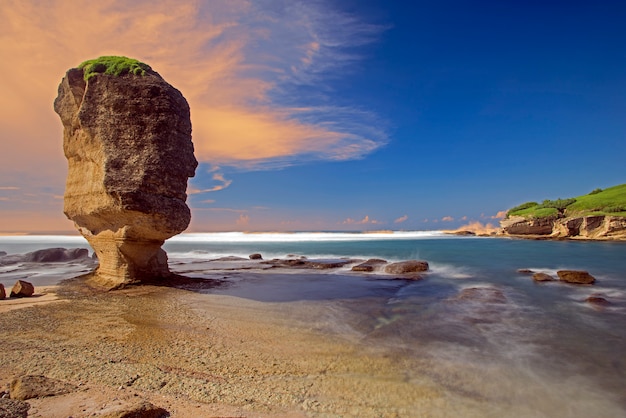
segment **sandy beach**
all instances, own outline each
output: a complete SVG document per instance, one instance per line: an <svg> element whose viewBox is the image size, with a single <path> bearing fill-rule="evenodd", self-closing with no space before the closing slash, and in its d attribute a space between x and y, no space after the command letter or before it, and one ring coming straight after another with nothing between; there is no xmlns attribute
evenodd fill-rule
<svg viewBox="0 0 626 418"><path fill-rule="evenodd" d="M79 417L96 416L126 404L146 399L177 417L247 416L447 416L417 413L416 406L423 403L426 411L435 411L434 406L446 406L445 395L431 382L404 381L402 370L406 365L380 353L362 347L347 334L344 339L318 330L308 316L319 314L319 307L297 306L255 302L234 297L203 294L169 287L146 286L106 293L92 292L79 281L62 285L56 289L62 301L10 310L0 317L0 327L3 331L0 380L5 385L17 375L42 375L73 384L78 390L66 395L30 400L30 416L51 417Z"/></svg>

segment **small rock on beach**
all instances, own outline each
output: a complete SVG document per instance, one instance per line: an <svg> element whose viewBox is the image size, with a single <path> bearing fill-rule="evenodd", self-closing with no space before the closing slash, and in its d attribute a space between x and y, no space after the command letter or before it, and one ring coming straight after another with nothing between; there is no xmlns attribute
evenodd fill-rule
<svg viewBox="0 0 626 418"><path fill-rule="evenodd" d="M30 283L22 280L18 280L13 287L10 296L13 297L31 297L34 293L34 286Z"/></svg>
<svg viewBox="0 0 626 418"><path fill-rule="evenodd" d="M72 385L62 382L58 380L39 375L26 375L15 378L11 383L10 388L10 398L24 401L29 399L42 397L55 396L68 393L76 388Z"/></svg>

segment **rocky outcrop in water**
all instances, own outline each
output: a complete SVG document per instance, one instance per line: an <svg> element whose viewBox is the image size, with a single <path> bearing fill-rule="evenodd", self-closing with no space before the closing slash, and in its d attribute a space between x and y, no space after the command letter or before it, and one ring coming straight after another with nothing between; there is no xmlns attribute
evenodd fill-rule
<svg viewBox="0 0 626 418"><path fill-rule="evenodd" d="M106 67L93 67L87 81L85 75L87 67L70 69L60 83L54 107L64 126L63 149L68 162L68 173L64 198L64 211L93 248L100 264L94 275L96 282L110 288L119 287L129 283L170 276L166 253L160 248L165 240L185 230L190 222L191 214L185 202L188 177L193 177L197 163L193 151L189 105L181 93L169 84L158 74L144 64L144 74L122 73L118 75L108 74Z"/></svg>
<svg viewBox="0 0 626 418"><path fill-rule="evenodd" d="M499 234L512 236L542 238L559 238L605 240L626 240L626 217L603 215L597 216L567 217L560 218L555 216L535 219L530 219L520 216L512 216L500 222L501 229Z"/></svg>
<svg viewBox="0 0 626 418"><path fill-rule="evenodd" d="M384 269L385 272L389 274L403 274L410 273L423 272L428 271L429 265L426 261L412 260L403 261L387 264Z"/></svg>
<svg viewBox="0 0 626 418"><path fill-rule="evenodd" d="M559 280L567 283L576 284L591 284L595 283L596 279L590 274L586 271L570 270L559 270L557 273Z"/></svg>

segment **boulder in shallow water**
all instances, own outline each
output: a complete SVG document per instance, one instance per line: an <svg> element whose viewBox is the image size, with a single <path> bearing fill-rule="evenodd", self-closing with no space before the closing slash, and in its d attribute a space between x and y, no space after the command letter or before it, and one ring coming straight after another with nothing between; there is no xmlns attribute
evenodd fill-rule
<svg viewBox="0 0 626 418"><path fill-rule="evenodd" d="M429 265L426 261L412 260L405 261L392 263L386 265L384 271L389 274L403 274L419 272L424 272L429 269Z"/></svg>
<svg viewBox="0 0 626 418"><path fill-rule="evenodd" d="M25 254L23 261L28 262L63 262L81 259L89 257L89 251L84 248L74 248L70 249L60 248L51 248L39 250Z"/></svg>
<svg viewBox="0 0 626 418"><path fill-rule="evenodd" d="M259 253L256 253L249 255L249 259L254 260L261 260L263 259L261 254Z"/></svg>
<svg viewBox="0 0 626 418"><path fill-rule="evenodd" d="M567 283L576 284L592 284L597 280L586 271L570 270L561 270L557 272L557 274L560 280Z"/></svg>
<svg viewBox="0 0 626 418"><path fill-rule="evenodd" d="M547 282L556 281L556 279L548 274L539 272L540 273L535 273L531 276L535 282Z"/></svg>
<svg viewBox="0 0 626 418"><path fill-rule="evenodd" d="M18 280L13 287L10 296L13 297L31 297L34 293L34 287L31 283L22 280Z"/></svg>

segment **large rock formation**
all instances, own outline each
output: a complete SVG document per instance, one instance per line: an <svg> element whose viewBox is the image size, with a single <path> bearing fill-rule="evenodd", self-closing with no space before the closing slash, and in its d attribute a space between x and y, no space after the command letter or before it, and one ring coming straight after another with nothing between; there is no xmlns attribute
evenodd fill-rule
<svg viewBox="0 0 626 418"><path fill-rule="evenodd" d="M64 152L68 162L68 173L64 201L64 212L94 249L100 263L94 275L98 283L112 288L143 280L170 276L166 253L160 248L165 240L185 230L191 219L190 211L185 202L188 177L193 177L197 163L193 153L189 105L182 94L146 65L120 56L122 64L126 61L134 61L136 67L109 72L110 58L117 64L116 57L100 57L109 59L103 63L93 60L68 71L59 86L54 108L59 115L64 127Z"/></svg>
<svg viewBox="0 0 626 418"><path fill-rule="evenodd" d="M612 240L626 240L626 217L603 215L596 216L564 217L550 217L534 219L530 219L520 216L512 216L500 222L501 229L500 234L507 235L525 237L564 238L577 239Z"/></svg>

